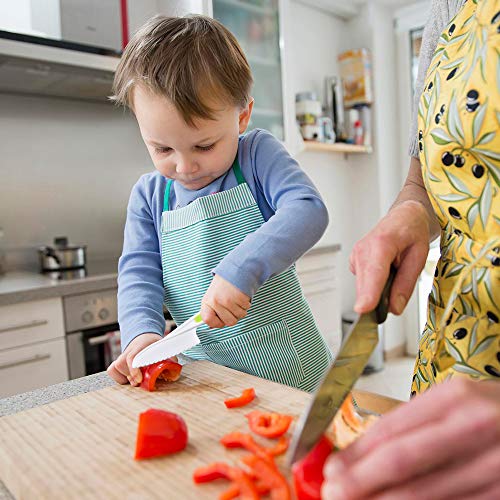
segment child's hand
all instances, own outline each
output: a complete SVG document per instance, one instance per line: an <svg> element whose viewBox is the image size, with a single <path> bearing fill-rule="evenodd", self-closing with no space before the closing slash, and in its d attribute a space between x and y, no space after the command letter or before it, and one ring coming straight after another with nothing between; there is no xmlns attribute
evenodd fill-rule
<svg viewBox="0 0 500 500"><path fill-rule="evenodd" d="M226 326L234 326L238 321L247 315L247 311L250 307L250 297L245 294L229 282L217 275L215 275L202 301L201 312L203 321L211 328L220 328Z"/></svg>
<svg viewBox="0 0 500 500"><path fill-rule="evenodd" d="M133 386L138 386L142 380L142 374L140 368L132 368L132 362L136 354L149 345L161 339L160 335L152 333L145 333L134 338L127 347L117 359L111 363L107 370L108 375L113 379L120 384L124 384L129 383Z"/></svg>

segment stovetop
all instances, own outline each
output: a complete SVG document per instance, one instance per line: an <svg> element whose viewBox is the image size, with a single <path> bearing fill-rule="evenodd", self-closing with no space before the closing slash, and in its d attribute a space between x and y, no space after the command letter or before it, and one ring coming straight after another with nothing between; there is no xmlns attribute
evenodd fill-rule
<svg viewBox="0 0 500 500"><path fill-rule="evenodd" d="M77 280L92 277L108 275L116 275L118 271L118 260L98 260L94 261L89 261L85 267L65 270L56 270L48 272L44 272L43 275L54 280L63 281Z"/></svg>

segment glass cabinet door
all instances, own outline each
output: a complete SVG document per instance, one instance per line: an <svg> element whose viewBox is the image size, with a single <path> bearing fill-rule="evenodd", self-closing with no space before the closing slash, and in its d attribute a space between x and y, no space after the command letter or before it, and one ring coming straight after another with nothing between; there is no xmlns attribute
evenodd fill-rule
<svg viewBox="0 0 500 500"><path fill-rule="evenodd" d="M284 126L283 95L280 46L279 11L279 0L213 0L213 16L223 24L235 35L242 47L247 57L252 70L254 81L252 92L255 101L249 129L260 128L268 130L280 140L284 140Z"/></svg>

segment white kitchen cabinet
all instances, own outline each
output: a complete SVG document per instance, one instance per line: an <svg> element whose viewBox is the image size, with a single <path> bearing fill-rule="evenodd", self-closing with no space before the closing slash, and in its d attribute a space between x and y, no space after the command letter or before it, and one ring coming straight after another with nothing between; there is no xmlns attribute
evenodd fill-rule
<svg viewBox="0 0 500 500"><path fill-rule="evenodd" d="M27 391L68 380L68 375L63 312L61 298L52 298L45 300L20 303L0 307L0 397L4 397L21 392Z"/></svg>
<svg viewBox="0 0 500 500"><path fill-rule="evenodd" d="M340 346L342 337L341 332L341 315L340 292L337 280L338 259L340 255L339 251L331 252L326 252L307 254L297 262L297 271L306 299L310 306L319 329L333 353L336 354Z"/></svg>
<svg viewBox="0 0 500 500"><path fill-rule="evenodd" d="M0 398L36 389L68 380L68 376L66 352L66 343L64 337L60 339L37 343L0 351Z"/></svg>

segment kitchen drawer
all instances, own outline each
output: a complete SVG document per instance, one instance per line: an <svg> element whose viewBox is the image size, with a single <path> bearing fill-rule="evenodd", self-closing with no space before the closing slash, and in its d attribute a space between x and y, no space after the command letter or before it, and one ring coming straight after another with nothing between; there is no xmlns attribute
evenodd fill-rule
<svg viewBox="0 0 500 500"><path fill-rule="evenodd" d="M319 293L323 291L328 291L329 289L333 289L337 288L336 282L336 278L334 274L326 270L322 270L303 274L299 274L299 280L303 288L304 293L308 293L308 289L312 293Z"/></svg>
<svg viewBox="0 0 500 500"><path fill-rule="evenodd" d="M47 300L28 302L0 307L0 350L7 349L64 337L65 333L63 316L62 301L60 298L52 298Z"/></svg>
<svg viewBox="0 0 500 500"><path fill-rule="evenodd" d="M36 389L68 380L67 359L65 338L59 339L0 351L0 398Z"/></svg>
<svg viewBox="0 0 500 500"><path fill-rule="evenodd" d="M331 268L334 270L338 265L339 252L332 252L318 255L306 255L302 257L298 260L296 265L298 273L301 274L306 272L311 271L319 270L327 268Z"/></svg>

